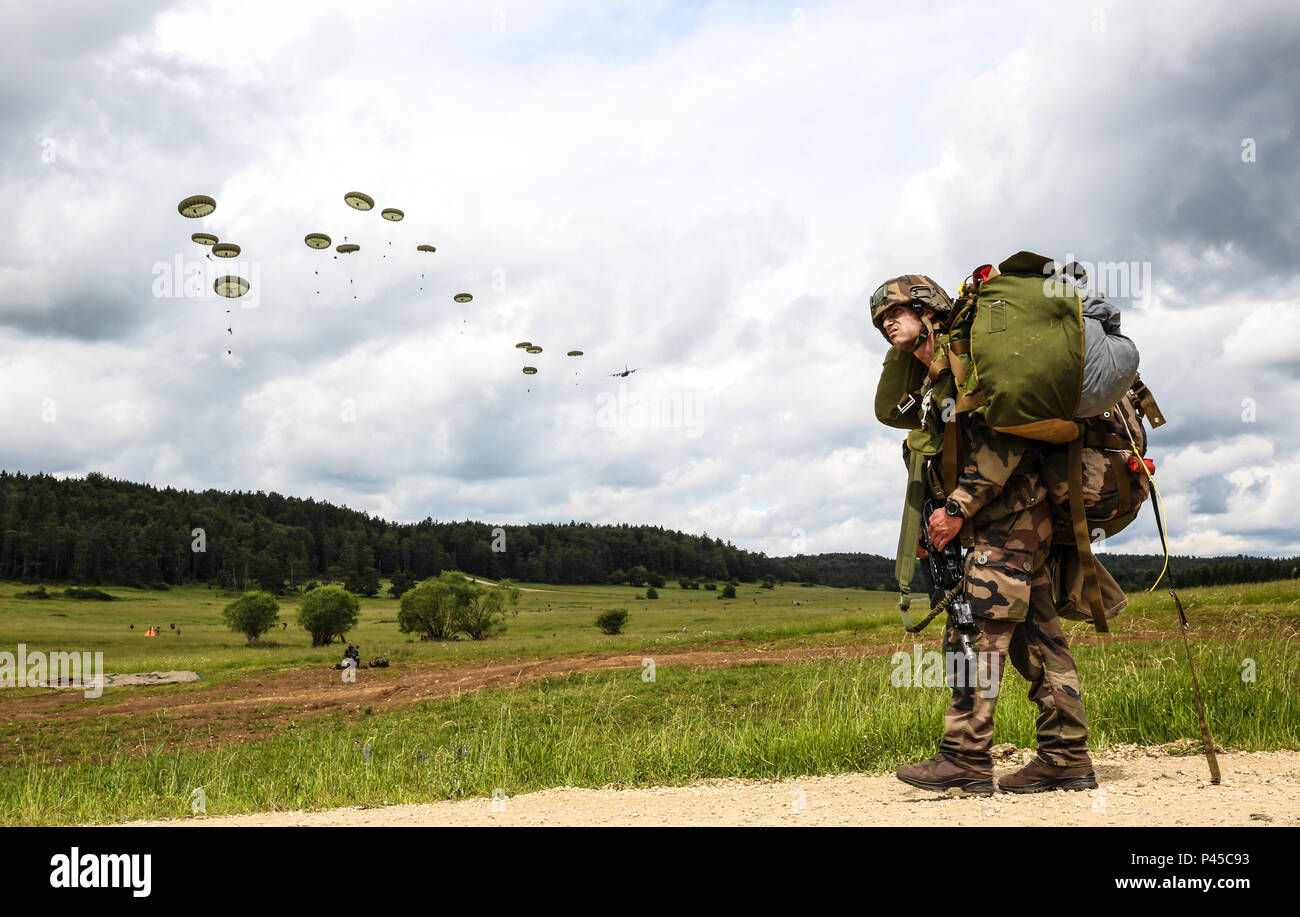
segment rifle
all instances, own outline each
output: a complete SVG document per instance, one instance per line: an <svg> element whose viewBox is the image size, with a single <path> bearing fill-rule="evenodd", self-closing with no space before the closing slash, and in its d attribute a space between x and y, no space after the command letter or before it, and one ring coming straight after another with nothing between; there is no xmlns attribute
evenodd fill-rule
<svg viewBox="0 0 1300 917"><path fill-rule="evenodd" d="M923 503L919 538L928 555L922 568L930 597L931 613L914 628L904 619L905 629L910 633L918 633L940 613L947 613L950 625L957 634L964 655L968 662L974 662L975 654L970 639L978 633L971 610L963 592L964 570L960 538L956 537L949 541L942 551L936 549L928 533L928 519L940 504L931 497Z"/></svg>

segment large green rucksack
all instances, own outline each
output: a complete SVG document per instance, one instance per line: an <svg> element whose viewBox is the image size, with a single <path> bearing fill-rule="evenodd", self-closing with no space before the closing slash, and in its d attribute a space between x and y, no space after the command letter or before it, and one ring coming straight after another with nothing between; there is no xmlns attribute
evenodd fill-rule
<svg viewBox="0 0 1300 917"><path fill-rule="evenodd" d="M1147 446L1139 418L1145 417L1154 429L1165 422L1154 400L1136 373L1136 349L1118 332L1118 314L1112 315L1114 332L1085 324L1087 308L1075 285L1059 274L1049 258L1022 251L998 265L978 268L963 286L950 315L935 337L935 356L928 370L912 357L893 348L887 353L875 399L876 418L888 425L912 430L907 443L911 454L909 493L897 563L904 607L914 561L913 530L924 485L919 486L920 457L943 454L941 481L945 494L955 489L960 449L956 434L957 414L978 412L994 430L1055 444L1044 456L1044 476L1053 505L1058 536L1072 534L1083 571L1084 589L1097 631L1108 631L1104 605L1090 548L1090 536L1097 529L1111 536L1125 528L1149 493L1149 466L1139 464ZM923 429L921 403L928 392L933 397L943 382L952 396L942 399L943 433ZM1084 468L1111 467L1114 488L1085 487ZM1081 405L1111 405L1092 417L1079 417ZM1113 355L1101 349L1116 344Z"/></svg>

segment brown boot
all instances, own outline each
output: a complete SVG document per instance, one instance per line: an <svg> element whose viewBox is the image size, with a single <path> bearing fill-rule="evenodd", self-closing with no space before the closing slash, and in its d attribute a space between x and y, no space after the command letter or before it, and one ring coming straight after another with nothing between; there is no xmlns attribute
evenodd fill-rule
<svg viewBox="0 0 1300 917"><path fill-rule="evenodd" d="M923 762L900 766L895 775L905 783L924 789L941 791L958 787L968 793L993 794L992 774L971 769L949 759L941 753Z"/></svg>
<svg viewBox="0 0 1300 917"><path fill-rule="evenodd" d="M1056 789L1074 790L1095 789L1097 784L1091 764L1068 766L1054 765L1036 757L1032 762L1014 773L1000 778L997 785L1004 791L1015 793L1033 793Z"/></svg>

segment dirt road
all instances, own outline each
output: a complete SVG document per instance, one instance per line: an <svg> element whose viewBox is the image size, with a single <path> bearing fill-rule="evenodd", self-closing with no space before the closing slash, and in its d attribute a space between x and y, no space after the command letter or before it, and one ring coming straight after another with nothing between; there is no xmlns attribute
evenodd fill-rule
<svg viewBox="0 0 1300 917"><path fill-rule="evenodd" d="M1167 755L1164 750L1117 746L1095 760L1100 790L1026 795L947 796L911 788L891 776L851 774L794 778L780 781L714 780L688 786L622 790L558 788L517 796L370 808L347 808L313 812L280 812L132 824L143 825L348 826L1164 826L1296 826L1300 821L1300 752L1233 753L1220 755L1223 783L1210 786L1204 758ZM1005 752L997 776L1014 771L1023 752Z"/></svg>

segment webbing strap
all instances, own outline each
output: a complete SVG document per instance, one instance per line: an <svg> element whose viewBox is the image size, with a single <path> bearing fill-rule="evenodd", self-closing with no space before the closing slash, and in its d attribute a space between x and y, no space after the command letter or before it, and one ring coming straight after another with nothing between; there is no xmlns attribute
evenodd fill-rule
<svg viewBox="0 0 1300 917"><path fill-rule="evenodd" d="M1165 424L1165 419L1153 396L1144 383L1140 380L1140 376L1135 376L1134 383L1130 390L1136 397L1135 409L1140 416L1146 418L1153 429Z"/></svg>
<svg viewBox="0 0 1300 917"><path fill-rule="evenodd" d="M943 451L942 472L944 492L945 496L950 495L956 487L958 458L958 426L956 420L946 422L944 429L942 447Z"/></svg>
<svg viewBox="0 0 1300 917"><path fill-rule="evenodd" d="M924 471L926 456L915 452L909 452L908 479L897 552L895 574L900 590L899 607L905 629L912 633L913 628L908 610L910 605L910 586L915 569L925 488Z"/></svg>
<svg viewBox="0 0 1300 917"><path fill-rule="evenodd" d="M1091 447L1112 450L1126 450L1130 449L1130 444L1126 439L1115 434L1095 431L1087 431L1084 438L1084 445Z"/></svg>
<svg viewBox="0 0 1300 917"><path fill-rule="evenodd" d="M1084 579L1085 593L1091 608L1095 628L1098 633L1108 632L1094 559L1091 551L1082 491L1082 458L1083 436L1079 436L1070 442L1068 455L1069 471L1069 501L1076 546Z"/></svg>
<svg viewBox="0 0 1300 917"><path fill-rule="evenodd" d="M1132 496L1128 465L1124 458L1117 452L1111 452L1109 456L1117 486L1118 500L1117 515L1127 514L1132 508Z"/></svg>

